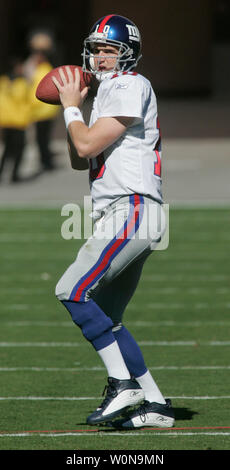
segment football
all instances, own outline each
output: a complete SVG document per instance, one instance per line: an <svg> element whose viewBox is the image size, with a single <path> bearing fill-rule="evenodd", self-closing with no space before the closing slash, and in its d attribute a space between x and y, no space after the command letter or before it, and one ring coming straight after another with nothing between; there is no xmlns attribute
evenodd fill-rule
<svg viewBox="0 0 230 470"><path fill-rule="evenodd" d="M59 73L59 69L62 68L67 78L68 78L66 70L65 66L60 66L53 69L47 74L45 75L39 83L36 90L36 98L41 101L50 104L57 105L61 104L58 90L52 79L52 76L55 76L60 83L63 84L62 80ZM70 65L68 66L74 75L75 68L78 68L80 75L80 90L82 91L85 87L89 85L92 79L92 74L82 71L82 66Z"/></svg>

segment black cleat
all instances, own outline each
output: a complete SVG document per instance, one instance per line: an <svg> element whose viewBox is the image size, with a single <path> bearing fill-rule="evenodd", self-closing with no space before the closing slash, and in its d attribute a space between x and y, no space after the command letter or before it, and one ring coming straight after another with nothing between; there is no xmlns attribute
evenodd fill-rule
<svg viewBox="0 0 230 470"><path fill-rule="evenodd" d="M175 419L173 410L170 399L166 399L166 404L161 404L153 402L144 401L144 403L139 407L126 416L126 418L116 421L112 425L120 429L128 429L139 428L147 426L152 427L166 427L170 428L173 427Z"/></svg>
<svg viewBox="0 0 230 470"><path fill-rule="evenodd" d="M87 424L93 425L96 424L109 421L114 418L121 414L127 407L136 405L144 400L144 393L142 389L135 379L130 379L120 380L112 377L108 377L108 385L106 386L103 395L107 390L106 396L102 403L95 412L88 416L87 420Z"/></svg>

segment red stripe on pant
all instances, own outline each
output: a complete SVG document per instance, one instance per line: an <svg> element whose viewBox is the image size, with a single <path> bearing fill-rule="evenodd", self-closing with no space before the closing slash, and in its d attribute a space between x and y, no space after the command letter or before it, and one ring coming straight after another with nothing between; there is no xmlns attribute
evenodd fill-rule
<svg viewBox="0 0 230 470"><path fill-rule="evenodd" d="M139 216L139 210L136 210L136 207L138 207L140 203L140 198L138 195L134 195L134 213L131 220L126 228L124 228L124 231L121 237L117 239L107 252L103 260L93 273L83 282L81 286L76 293L74 299L72 300L76 301L80 301L82 292L87 286L105 267L109 261L110 258L114 252L124 241L132 230Z"/></svg>

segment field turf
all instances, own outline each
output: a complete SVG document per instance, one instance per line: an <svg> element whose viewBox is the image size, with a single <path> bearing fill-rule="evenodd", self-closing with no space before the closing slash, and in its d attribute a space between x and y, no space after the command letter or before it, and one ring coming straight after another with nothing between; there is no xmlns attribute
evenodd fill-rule
<svg viewBox="0 0 230 470"><path fill-rule="evenodd" d="M50 449L133 450L182 450L229 449L230 425L230 340L229 336L230 324L230 256L229 252L230 234L230 214L228 208L187 209L170 209L170 238L168 250L153 253L146 263L141 281L125 315L124 323L139 341L147 363L164 396L171 398L175 409L176 419L175 427L169 430L149 428L123 432L107 427L90 427L85 424L86 417L100 404L106 379L106 372L100 359L72 322L67 312L56 299L54 293L56 282L69 264L73 261L81 244L81 240L64 240L61 236L61 225L63 220L58 209L0 209L0 256L1 261L0 282L0 311L1 318L0 341L0 378L1 382L0 403L0 450L22 449L33 450Z"/></svg>

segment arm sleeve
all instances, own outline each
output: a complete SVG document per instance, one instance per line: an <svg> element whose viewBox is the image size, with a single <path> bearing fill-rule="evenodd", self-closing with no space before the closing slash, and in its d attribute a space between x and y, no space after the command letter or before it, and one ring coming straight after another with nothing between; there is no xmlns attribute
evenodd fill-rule
<svg viewBox="0 0 230 470"><path fill-rule="evenodd" d="M144 116L145 90L142 81L137 76L129 75L122 75L103 82L98 94L98 117L119 117L117 116L132 117L142 119Z"/></svg>

